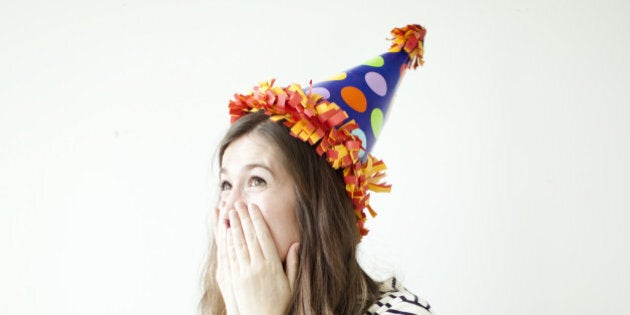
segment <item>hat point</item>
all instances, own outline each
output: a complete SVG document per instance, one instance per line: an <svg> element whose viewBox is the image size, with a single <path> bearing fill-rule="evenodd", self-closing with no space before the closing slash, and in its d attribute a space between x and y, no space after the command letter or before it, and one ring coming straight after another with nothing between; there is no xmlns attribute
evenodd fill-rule
<svg viewBox="0 0 630 315"><path fill-rule="evenodd" d="M291 135L313 146L317 154L325 158L334 169L342 169L346 190L355 209L360 235L368 234L364 225L366 207L372 216L376 215L369 203L370 195L368 191L379 192L388 192L392 187L384 181L386 167L384 163L370 154L386 120L398 83L407 69L414 69L423 64L423 46L426 30L418 24L410 24L405 26L392 29L391 45L388 51L359 65L318 83L309 82L308 90L296 84L283 88L274 86L275 80L262 83L249 94L236 94L229 105L231 119L232 123L247 113L263 110L274 121L282 123L288 127Z"/></svg>
<svg viewBox="0 0 630 315"><path fill-rule="evenodd" d="M406 26L392 29L391 33L394 38L391 38L392 44L390 48L390 52L394 52L405 51L409 56L410 60L408 64L408 68L416 69L419 65L423 65L423 44L426 33L426 29L420 25L416 24L410 24Z"/></svg>
<svg viewBox="0 0 630 315"><path fill-rule="evenodd" d="M410 24L405 26L391 29L391 44L388 51L326 80L312 84L313 92L321 95L329 101L337 104L348 113L349 119L355 119L364 136L363 140L363 147L366 153L370 153L380 133L381 128L386 120L397 86L407 69L414 69L423 64L423 44L426 31L423 27L417 24ZM363 153L361 158L365 159Z"/></svg>

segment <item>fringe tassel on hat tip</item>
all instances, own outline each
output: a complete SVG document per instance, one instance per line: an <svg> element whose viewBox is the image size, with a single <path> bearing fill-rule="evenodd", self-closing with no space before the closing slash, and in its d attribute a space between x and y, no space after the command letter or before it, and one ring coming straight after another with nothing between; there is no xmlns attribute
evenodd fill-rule
<svg viewBox="0 0 630 315"><path fill-rule="evenodd" d="M423 44L426 33L426 29L417 24L410 24L404 27L392 29L391 34L393 35L392 44L390 48L390 52L399 52L403 50L409 55L410 59L407 68L417 69L418 65L423 65Z"/></svg>

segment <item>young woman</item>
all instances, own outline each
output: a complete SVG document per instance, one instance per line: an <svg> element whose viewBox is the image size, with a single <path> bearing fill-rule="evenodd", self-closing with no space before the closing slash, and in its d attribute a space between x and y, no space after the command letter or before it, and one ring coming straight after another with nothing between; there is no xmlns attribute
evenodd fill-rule
<svg viewBox="0 0 630 315"><path fill-rule="evenodd" d="M251 95L239 95L229 104L233 123L219 146L220 184L220 200L213 214L213 241L205 277L205 290L201 303L202 314L395 314L430 314L430 305L405 289L394 279L379 283L371 279L358 264L355 251L362 235L366 235L364 208L373 211L369 206L367 190L388 190L382 181L384 165L366 152L366 140L355 121L346 121L349 112L312 91L307 93L295 85L283 89L273 87L273 83L258 88ZM424 28L410 24L411 29L424 35ZM413 62L417 59L409 57L406 62Z"/></svg>

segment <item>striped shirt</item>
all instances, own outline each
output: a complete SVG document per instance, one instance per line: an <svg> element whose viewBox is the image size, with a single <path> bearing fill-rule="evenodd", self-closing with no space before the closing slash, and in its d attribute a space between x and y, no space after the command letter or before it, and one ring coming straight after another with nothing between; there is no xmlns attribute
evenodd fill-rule
<svg viewBox="0 0 630 315"><path fill-rule="evenodd" d="M373 305L368 308L366 315L391 314L416 315L431 315L431 307L427 301L410 292L397 282L396 278L390 278L382 283L379 289L381 293L380 297Z"/></svg>

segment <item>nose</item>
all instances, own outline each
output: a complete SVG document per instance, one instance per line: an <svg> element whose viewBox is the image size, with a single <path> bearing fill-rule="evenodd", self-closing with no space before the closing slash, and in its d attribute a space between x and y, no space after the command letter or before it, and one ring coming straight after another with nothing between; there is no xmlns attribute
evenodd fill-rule
<svg viewBox="0 0 630 315"><path fill-rule="evenodd" d="M233 187L232 189L223 192L220 204L222 209L230 209L234 208L235 203L239 202L239 201L243 202L247 204L247 197L243 190L236 187Z"/></svg>

